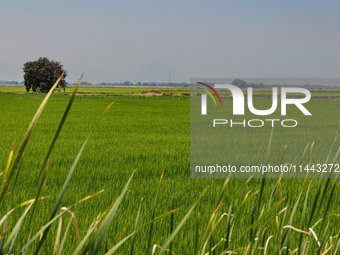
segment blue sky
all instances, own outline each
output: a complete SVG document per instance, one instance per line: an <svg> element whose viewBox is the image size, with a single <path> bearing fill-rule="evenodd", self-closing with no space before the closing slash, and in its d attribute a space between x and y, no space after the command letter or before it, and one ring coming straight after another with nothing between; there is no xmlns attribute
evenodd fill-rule
<svg viewBox="0 0 340 255"><path fill-rule="evenodd" d="M61 62L69 73L68 82L74 82L84 72L84 80L92 82L114 82L124 80L136 81L142 79L156 79L158 76L150 77L149 65L159 65L158 70L166 75L172 71L178 73L178 79L188 80L193 77L339 77L340 65L340 1L177 1L45 1L41 0L29 1L13 1L1 0L0 8L0 80L13 80L22 81L22 65L27 61L35 60L42 56Z"/></svg>

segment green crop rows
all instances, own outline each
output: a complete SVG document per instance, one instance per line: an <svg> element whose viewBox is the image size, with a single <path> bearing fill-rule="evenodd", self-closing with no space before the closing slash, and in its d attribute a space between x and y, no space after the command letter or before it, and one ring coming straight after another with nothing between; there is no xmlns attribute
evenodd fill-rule
<svg viewBox="0 0 340 255"><path fill-rule="evenodd" d="M193 212L173 240L172 251L178 254L193 254L195 249L197 214L200 213L199 240L200 246L210 218L215 209L219 194L225 179L190 179L189 165L190 145L190 97L140 97L120 95L83 95L76 98L51 155L47 175L46 187L42 195L51 197L42 200L37 210L38 216L30 227L33 236L47 221L52 208L76 156L96 119L113 100L113 106L95 128L82 154L61 204L68 207L87 196L105 189L105 191L80 204L73 210L77 219L81 238L83 238L91 224L99 214L109 209L121 192L134 170L136 171L128 190L110 226L107 237L107 244L109 249L133 231L135 220L140 202L143 197L138 226L141 226L151 220L154 201L160 177L164 173L157 200L155 213L156 217L172 209L172 197L174 193L174 208L182 207L174 216L174 227L176 227L206 187L210 186ZM5 214L8 208L12 208L27 200L35 197L39 170L49 147L54 134L71 95L57 93L52 95L42 114L26 148L19 176L16 181L17 189L11 194L11 185L1 207L1 215ZM314 148L316 160L325 161L339 126L338 116L339 108L339 100L314 100L308 104L310 111L317 116L318 122L310 118L310 123L304 123L306 127L305 133L289 135L274 131L271 159L275 160L281 156L285 143L288 142L286 153L287 157L300 158L307 143L315 141ZM30 122L43 99L45 95L33 94L16 94L0 93L1 114L0 119L0 144L1 170L6 168L7 160L13 140L17 138L16 152ZM271 235L278 235L280 229L287 224L297 198L303 186L304 179L283 179L272 201L272 206L286 197L284 201L267 216L268 222L265 236L266 240ZM230 211L236 214L236 209L246 196L250 196L261 188L261 179L252 179L243 187L247 179L230 179L223 196L223 201L217 212L217 220L224 213L228 213L231 202L236 206ZM250 241L250 232L240 236L252 223L252 210L256 212L260 193L244 204L235 217L231 240L237 241L238 254L243 254ZM307 215L311 212L319 179L308 180L291 224L298 229L304 211ZM171 218L168 216L153 224L151 244L162 245L170 234ZM270 128L253 136L249 135L248 151L254 151L263 162L266 156L266 146L258 148L256 140L269 141ZM135 254L146 254L149 231L149 226L137 232L134 250ZM54 222L42 250L44 254L52 254L57 230L57 222ZM78 246L75 228L71 227L63 253L70 254ZM268 179L265 184L260 209L268 203L277 179ZM339 216L328 216L329 223L327 233L328 238L338 234L340 227ZM227 215L214 231L213 236L215 246L226 235ZM14 249L14 255L24 246L28 238L25 220ZM336 189L327 215L340 213L340 196ZM17 222L24 211L24 206L10 216L6 225ZM298 248L300 233L293 231L290 243L292 250ZM129 254L131 242L127 241L118 251L119 254ZM313 224L322 217L327 204L321 203L321 212L313 217ZM277 247L277 240L268 243L268 254L273 254ZM337 140L329 158L331 162L340 144ZM308 184L310 185L308 198L305 211L303 208ZM317 249L317 242L310 238L310 250ZM260 99L259 104L267 106L271 99ZM218 255L223 251L223 241L215 250ZM303 162L309 162L309 146ZM69 217L65 215L63 234ZM321 224L314 227L317 235ZM279 211L287 207L287 215ZM327 119L322 117L327 110ZM236 163L243 164L241 158ZM325 199L330 195L330 187ZM259 250L257 254L263 254L263 250Z"/></svg>

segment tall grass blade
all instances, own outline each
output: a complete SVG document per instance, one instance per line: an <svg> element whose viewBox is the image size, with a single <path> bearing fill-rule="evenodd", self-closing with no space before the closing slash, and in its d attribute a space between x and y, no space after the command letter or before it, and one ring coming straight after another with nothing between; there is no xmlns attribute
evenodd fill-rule
<svg viewBox="0 0 340 255"><path fill-rule="evenodd" d="M100 191L95 193L91 195L87 196L84 198L83 198L75 203L74 206L76 206L76 205L89 199L92 198L97 195L105 191L103 190Z"/></svg>
<svg viewBox="0 0 340 255"><path fill-rule="evenodd" d="M90 138L92 131L96 125L102 118L112 105L112 102L103 112L97 120L97 122L93 125L91 130L90 130L88 135L79 152L73 164L65 181L61 191L58 197L50 216L49 220L52 220L57 212L63 197L65 193L72 176L77 165L81 155L89 138ZM37 255L42 245L45 240L50 227L49 225L44 231L41 239L35 252L36 255Z"/></svg>
<svg viewBox="0 0 340 255"><path fill-rule="evenodd" d="M31 134L43 110L54 89L55 89L62 77L63 77L64 73L62 73L62 74L47 94L34 116L27 130L23 140L18 151L14 161L9 171L0 188L0 204L1 204L14 173L20 161L30 137Z"/></svg>
<svg viewBox="0 0 340 255"><path fill-rule="evenodd" d="M328 178L326 181L325 187L322 194L321 199L320 201L324 201L326 194L327 189L331 179L332 171L330 171ZM328 162L329 157L331 153L333 147L335 143L337 138L338 132L337 133L332 145L326 160L326 163L325 164L329 163ZM319 206L316 216L316 218L317 218L320 212L321 208L321 206ZM333 161L333 166L335 162L336 161Z"/></svg>
<svg viewBox="0 0 340 255"><path fill-rule="evenodd" d="M228 182L229 182L231 173L229 173L229 174L223 185L219 195L216 203L215 208L219 208L223 200L223 198ZM211 251L214 246L214 241L213 228L215 220L215 217L212 225L210 240L211 240L210 245L210 249ZM246 185L250 179L251 178L249 178L244 185ZM215 249L214 252L213 250L214 254L215 254ZM237 192L235 196L238 194ZM241 190L243 187L242 185ZM238 193L240 191L239 189Z"/></svg>
<svg viewBox="0 0 340 255"><path fill-rule="evenodd" d="M254 221L254 208L252 208L250 216L250 225L253 225ZM253 239L253 228L251 228L249 232L249 242L251 243Z"/></svg>
<svg viewBox="0 0 340 255"><path fill-rule="evenodd" d="M259 216L262 199L263 194L265 185L266 176L266 172L265 172L262 178L260 192L258 204L256 212L256 218L260 217ZM266 157L264 166L265 165L269 165L268 164L270 153L271 146L273 133L274 132L274 128L272 128L269 140ZM257 228L255 228L254 235L257 231ZM251 238L252 241L253 237L253 235Z"/></svg>
<svg viewBox="0 0 340 255"><path fill-rule="evenodd" d="M19 233L19 231L17 231L13 239L12 243L8 252L8 254L12 254L12 253L14 246L16 240ZM20 228L19 229L20 231Z"/></svg>
<svg viewBox="0 0 340 255"><path fill-rule="evenodd" d="M75 216L73 212L68 209L67 207L63 207L60 209L60 213L61 211L65 211L69 213L74 222L76 234L79 242L81 241L80 234L79 235L79 230L76 217Z"/></svg>
<svg viewBox="0 0 340 255"><path fill-rule="evenodd" d="M336 131L336 135L332 144L330 150L326 159L326 160L325 164L328 164L328 161L332 150L334 146L338 136L338 131Z"/></svg>
<svg viewBox="0 0 340 255"><path fill-rule="evenodd" d="M92 237L88 244L82 253L84 255L89 251L90 247L94 245L94 250L92 251L92 255L97 254L101 244L103 241L109 228L115 214L123 198L134 175L135 171L134 171L125 186L121 193L121 194L108 213L105 217L101 224L99 226L97 231L96 232ZM98 241L96 243L96 241L98 237Z"/></svg>
<svg viewBox="0 0 340 255"><path fill-rule="evenodd" d="M263 231L262 232L261 236L257 241L256 239L256 244L255 249L254 247L251 253L252 255L256 253L256 252L260 250L260 244L262 240L263 245L265 241L265 235L267 228L268 227L264 227ZM263 246L264 248L264 244Z"/></svg>
<svg viewBox="0 0 340 255"><path fill-rule="evenodd" d="M237 191L233 196L233 200L234 200L236 199L238 195L245 186L249 183L253 176L252 176L250 177L249 177ZM216 208L217 206L219 204L216 204ZM229 180L229 176L228 179L226 180ZM230 177L230 174L229 175Z"/></svg>
<svg viewBox="0 0 340 255"><path fill-rule="evenodd" d="M0 255L4 254L3 253L3 247L5 239L6 232L5 231L6 231L7 227L6 229L8 217L5 218L5 223L3 229L3 233L5 232L5 233L2 237L0 241Z"/></svg>
<svg viewBox="0 0 340 255"><path fill-rule="evenodd" d="M56 132L53 138L52 142L46 155L38 176L37 180L39 181L40 178L40 185L37 190L36 199L31 212L30 220L28 224L28 229L29 227L35 214L35 210L37 207L39 202L38 199L41 195L44 183L46 179L46 170L44 173L44 168L46 168L49 160L50 155L59 135L64 124L68 114L70 110L81 82L82 80L83 74L82 74L75 88L66 108L63 115ZM51 89L52 90L53 86Z"/></svg>
<svg viewBox="0 0 340 255"><path fill-rule="evenodd" d="M12 191L11 192L13 196L15 190L18 178L19 177L22 164L25 153L23 153L23 154L18 165L16 173L16 178L15 176L14 182L12 187Z"/></svg>
<svg viewBox="0 0 340 255"><path fill-rule="evenodd" d="M160 188L161 183L163 178L164 172L163 172L160 179L157 190L155 198L153 207L153 211L151 221L155 218L155 213L157 201ZM151 224L150 227L148 241L147 246L147 250L146 254L149 254L151 247L151 243L153 227L153 224Z"/></svg>
<svg viewBox="0 0 340 255"><path fill-rule="evenodd" d="M205 193L207 189L206 188L202 194L201 194L199 198L195 203L190 209L186 215L182 218L181 222L180 222L172 233L166 240L162 246L162 247L158 255L162 255L163 254L170 243L176 235L187 220L194 209Z"/></svg>
<svg viewBox="0 0 340 255"><path fill-rule="evenodd" d="M269 210L271 206L272 201L278 189L282 179L283 173L284 172L282 172L279 177L273 189L272 190L271 194L269 199L268 206L267 210Z"/></svg>
<svg viewBox="0 0 340 255"><path fill-rule="evenodd" d="M304 188L307 182L307 176L304 180L301 190L294 206L292 211L288 222L288 226L291 226L293 223L293 219L295 214L301 197L303 193ZM285 251L286 254L288 254L290 243L291 231L292 231L290 227L288 230L286 230L282 236L281 243L287 248ZM288 192L290 198L290 189ZM284 227L281 229L281 233L283 231ZM314 145L312 145L311 150L313 146ZM311 161L310 159L310 163L311 165ZM288 234L288 238L287 236ZM287 241L286 239L287 237Z"/></svg>
<svg viewBox="0 0 340 255"><path fill-rule="evenodd" d="M305 154L308 148L310 143L308 143L305 148L300 159L299 164L300 166L302 162Z"/></svg>
<svg viewBox="0 0 340 255"><path fill-rule="evenodd" d="M106 233L105 240L105 244L104 253L107 253L108 251L108 238Z"/></svg>
<svg viewBox="0 0 340 255"><path fill-rule="evenodd" d="M282 239L282 243L283 242L285 247L287 247L286 252L287 255L290 247L290 245L291 231L293 230L289 229L285 232L285 233ZM297 199L292 211L289 219L288 224L290 227L293 223L293 219L295 215L300 199L302 195L303 189L303 187ZM286 238L287 235L287 240Z"/></svg>
<svg viewBox="0 0 340 255"><path fill-rule="evenodd" d="M210 236L210 245L209 254L211 255L211 254L215 255L216 253L216 251L214 249L215 244L214 239L214 228L216 220L216 217L214 217L211 225ZM216 215L218 210L222 205L222 200L221 202L217 207L215 211L215 215Z"/></svg>
<svg viewBox="0 0 340 255"><path fill-rule="evenodd" d="M26 209L22 215L13 229L6 242L5 242L3 250L6 251L9 246L11 242L14 238L15 236L20 230L23 220L27 214L30 209L32 205L31 203Z"/></svg>
<svg viewBox="0 0 340 255"><path fill-rule="evenodd" d="M173 231L174 215L174 214L171 214L170 217L170 233L171 235ZM175 209L174 203L175 197L174 199L174 195L173 193L172 199L172 203L171 210ZM170 246L169 251L171 255L172 253L172 241L170 242Z"/></svg>
<svg viewBox="0 0 340 255"><path fill-rule="evenodd" d="M217 206L217 207L212 214L209 221L204 235L203 234L202 244L204 244L205 245L208 240L209 236L211 236L212 227L214 224L214 220L216 216L217 210L220 208L221 204ZM204 251L204 247L202 250L202 254Z"/></svg>
<svg viewBox="0 0 340 255"><path fill-rule="evenodd" d="M337 251L339 247L340 242L339 244L340 235L340 231L339 231L337 236L336 241L334 245L334 249L333 254L337 254Z"/></svg>
<svg viewBox="0 0 340 255"><path fill-rule="evenodd" d="M15 138L12 145L9 156L6 167L4 174L4 180L6 180L7 174L11 164L14 152L14 148L16 140L16 138Z"/></svg>
<svg viewBox="0 0 340 255"><path fill-rule="evenodd" d="M54 217L58 209L64 194L72 176L75 169L78 163L80 157L87 142L89 137L85 140L85 141L76 158L67 177L66 181L65 181L61 192L60 193L56 203L55 204L50 216L49 221L51 221ZM43 235L35 252L37 255L40 250L42 245L45 240L50 227L51 226L48 226L43 233Z"/></svg>
<svg viewBox="0 0 340 255"><path fill-rule="evenodd" d="M300 225L300 229L304 229L306 217L307 207L308 197L311 184L311 182L308 187L306 192L304 204L302 212L301 222ZM299 254L303 254L300 251L302 251L302 244L303 236L304 236L301 232L300 237L299 244L298 248L299 246Z"/></svg>
<svg viewBox="0 0 340 255"><path fill-rule="evenodd" d="M314 214L316 210L318 200L321 193L321 189L323 181L323 172L318 183L317 189L314 200L312 207L311 213L309 219L307 226L307 228L309 228L312 222ZM321 205L322 204L318 205L321 206ZM321 203L323 202L322 200Z"/></svg>
<svg viewBox="0 0 340 255"><path fill-rule="evenodd" d="M198 248L199 232L199 225L200 217L200 213L198 212L196 223L196 230L195 237L194 250L194 254L197 255L198 253Z"/></svg>
<svg viewBox="0 0 340 255"><path fill-rule="evenodd" d="M29 242L28 240L27 242L27 243L23 249L23 252L19 253L19 254L23 253L21 254L27 255L28 252ZM31 234L31 233L30 231L28 238L28 239L29 241L30 240Z"/></svg>
<svg viewBox="0 0 340 255"><path fill-rule="evenodd" d="M42 234L46 229L47 228L56 220L58 219L60 215L64 213L64 211L62 212L54 217L54 218L44 225L33 237L29 239L25 246L26 247L23 247L20 253L24 253L25 249L28 249L30 245L42 235Z"/></svg>
<svg viewBox="0 0 340 255"><path fill-rule="evenodd" d="M244 205L249 201L256 195L261 191L259 190L258 190L251 195L244 199L237 208L236 211L235 215L237 214L242 207ZM252 191L248 192L249 193Z"/></svg>
<svg viewBox="0 0 340 255"><path fill-rule="evenodd" d="M329 222L328 222L323 232L323 235L322 235L320 244L318 252L315 254L324 254L322 253L321 252L321 251L325 243L326 237L327 231L328 233Z"/></svg>
<svg viewBox="0 0 340 255"><path fill-rule="evenodd" d="M239 240L249 231L256 226L268 215L275 210L276 210L277 207L281 205L281 203L287 198L283 198L274 205L273 206L270 210L265 212L266 213L263 213L261 217L260 217L250 226L240 235L239 235L237 239L234 243L235 243Z"/></svg>
<svg viewBox="0 0 340 255"><path fill-rule="evenodd" d="M337 181L339 177L340 172L338 172L336 177L333 183L333 185L330 193L328 199L321 223L321 227L320 228L318 237L319 236L320 236L322 229L323 231L323 226L327 216L328 211L329 211L334 194L337 182ZM332 166L330 172L333 172L333 166L334 166L340 151L340 147L337 151L333 161Z"/></svg>
<svg viewBox="0 0 340 255"><path fill-rule="evenodd" d="M282 172L279 177L273 189L272 190L269 200L267 209L268 211L271 207L272 202L275 195L278 189L282 179L283 173L284 172ZM286 144L283 151L281 158L280 164L281 164L287 147L287 142ZM266 233L264 233L263 242L262 246L263 245L264 247L265 243L264 243L266 240ZM266 220L267 222L267 217Z"/></svg>
<svg viewBox="0 0 340 255"><path fill-rule="evenodd" d="M137 232L142 229L159 220L169 216L171 214L176 212L181 208L176 208L178 209L173 210L155 218L155 219L147 223L140 227L135 231L131 233L121 240L104 255L111 255L118 250L119 247L123 244L131 237ZM73 255L76 255L77 253L78 252L74 252Z"/></svg>
<svg viewBox="0 0 340 255"><path fill-rule="evenodd" d="M140 213L141 208L143 199L143 197L140 202L139 208L137 214L134 227L134 233L137 230L138 224ZM130 255L134 254L133 253L133 251L135 243L136 233L132 236L132 238L130 251Z"/></svg>
<svg viewBox="0 0 340 255"><path fill-rule="evenodd" d="M1 218L0 222L0 226L5 222L10 214L16 209L20 207L25 206L29 204L32 204L34 201L34 199L30 199L32 200L28 200L18 205L10 210ZM41 197L40 199L45 199L49 197L49 196L45 197Z"/></svg>
<svg viewBox="0 0 340 255"><path fill-rule="evenodd" d="M59 247L58 254L56 255L61 255L65 242L70 226L72 222L72 217L70 217L70 219L66 229L64 235L63 239Z"/></svg>
<svg viewBox="0 0 340 255"><path fill-rule="evenodd" d="M74 255L78 254L85 245L93 231L97 228L97 226L99 223L99 221L94 221L96 222L92 224L87 232L85 236L81 241L73 253L73 255Z"/></svg>
<svg viewBox="0 0 340 255"><path fill-rule="evenodd" d="M224 250L227 250L229 246L230 231L231 223L231 216L232 204L230 204L228 213L227 224L226 236L225 238L226 240L224 246Z"/></svg>
<svg viewBox="0 0 340 255"><path fill-rule="evenodd" d="M221 190L219 196L215 205L215 208L220 204L223 199L224 194L225 190L230 178L231 173L230 172L226 180L223 185Z"/></svg>

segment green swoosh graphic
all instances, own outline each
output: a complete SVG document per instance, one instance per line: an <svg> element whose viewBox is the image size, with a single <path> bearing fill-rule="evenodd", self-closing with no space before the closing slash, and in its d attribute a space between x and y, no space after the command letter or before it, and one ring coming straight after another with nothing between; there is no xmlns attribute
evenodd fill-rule
<svg viewBox="0 0 340 255"><path fill-rule="evenodd" d="M203 88L197 87L200 89L204 91L210 95L214 102L217 107L217 104L214 97L213 96L209 91Z"/></svg>

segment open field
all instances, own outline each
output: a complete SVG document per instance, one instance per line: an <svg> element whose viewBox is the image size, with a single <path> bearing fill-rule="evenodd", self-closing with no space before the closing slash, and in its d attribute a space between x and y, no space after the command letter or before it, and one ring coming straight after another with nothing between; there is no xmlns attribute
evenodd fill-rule
<svg viewBox="0 0 340 255"><path fill-rule="evenodd" d="M177 225L205 188L210 187L186 223L174 239L173 250L176 254L193 254L197 212L200 212L200 237L204 233L210 217L215 208L220 190L225 180L221 179L190 179L189 167L190 145L190 104L189 97L134 97L114 94L140 93L142 89L126 88L87 88L79 91L85 93L109 93L108 95L80 96L76 98L51 157L44 195L52 196L42 201L39 211L39 219L34 222L32 233L36 233L47 220L49 211L53 205L70 168L94 121L108 104L114 101L113 106L94 131L82 155L62 203L63 206L69 206L84 197L104 189L103 193L77 206L75 212L82 237L100 212L107 210L117 198L132 172L136 170L135 176L110 228L108 238L108 246L111 247L132 231L140 200L144 197L140 218L140 226L151 219L152 207L160 176L164 172L156 209L156 216L171 210L171 196L175 194L175 207L183 207L174 217L174 225ZM282 133L278 130L274 131L271 162L276 162L281 156L284 144L288 142L285 160L291 159L298 160L308 142L315 141L313 162L325 161L339 126L338 116L340 101L314 100L309 103L308 109L318 116L319 121L305 120L303 124L306 129L304 134ZM17 181L18 189L4 200L1 212L3 216L7 209L35 196L35 181L50 142L69 99L70 90L65 93L54 93L43 112L26 150L20 175ZM0 145L1 168L5 169L10 148L15 136L20 143L33 116L45 95L35 94L20 94L0 93ZM283 179L274 198L275 203L285 197L289 197L269 216L273 216L287 205L290 213L302 186L303 179ZM270 132L269 127L259 132L249 133L246 139L242 141L249 152L254 153L259 161L265 161L267 144ZM235 240L250 225L252 209L257 206L259 193L254 198L244 204L233 229L232 236ZM231 179L227 186L222 205L217 214L227 213L233 196L246 180L242 179ZM170 216L154 224L152 244L162 245L170 231ZM261 188L261 179L253 179L241 190L235 203L239 205L248 192L252 194ZM137 233L135 254L144 254L147 245L148 227ZM307 212L311 211L318 180L308 180L310 188L307 204ZM225 216L214 233L215 244L226 235L227 221ZM335 236L339 233L340 223L338 216L330 216L329 235ZM267 179L261 207L267 202L277 179ZM72 228L63 254L69 254L77 244L75 232ZM340 214L340 193L336 191L328 214ZM57 228L56 223L49 234L46 247L47 254L52 254L53 246ZM303 209L304 196L298 207L292 225L299 228ZM268 236L277 233L275 219L267 225ZM299 235L293 231L292 236L291 247L296 249ZM129 241L119 249L119 254L128 254L130 247ZM265 108L271 101L263 97L257 104ZM249 234L241 238L242 247L249 245ZM9 219L15 223L24 209L20 210ZM22 247L26 242L23 235L18 237L18 247ZM274 242L269 244L269 254L273 254L275 249ZM340 144L337 140L331 155L331 160ZM235 155L235 162L242 163L242 156ZM284 214L279 214L278 219L279 225L283 220ZM321 218L322 210L319 215L315 216L314 223ZM309 150L303 162L308 164ZM221 245L216 254L220 254L223 250ZM0 87L0 91L6 91L7 87ZM317 247L314 241L310 249ZM321 92L329 96L331 92ZM325 204L321 204L321 209L325 209ZM340 96L340 92L335 92L336 96ZM229 153L235 153L232 147ZM255 141L265 141L260 144Z"/></svg>
<svg viewBox="0 0 340 255"><path fill-rule="evenodd" d="M91 85L88 85L79 87L79 94L120 94L129 95L140 94L144 94L148 92L155 92L161 94L173 94L173 95L186 93L190 93L190 90L187 88L177 88L155 87L131 87L111 86ZM327 97L340 98L340 90L323 90L316 89L310 90L313 97ZM14 85L16 86L2 85L0 83L0 92L5 93L26 93L25 86L23 85ZM271 97L272 91L268 89L257 89L252 93L259 96ZM75 86L71 85L66 88L65 94L73 93L72 92ZM230 91L226 91L221 94L227 95L231 95ZM247 94L246 89L243 89L245 95ZM63 94L65 92L55 92ZM277 93L280 94L280 89ZM202 92L199 89L198 92Z"/></svg>
<svg viewBox="0 0 340 255"><path fill-rule="evenodd" d="M95 85L93 86L81 86L77 92L87 94L137 94L144 93L152 91L159 93L169 93L176 94L185 93L189 93L189 89L183 88L179 88L173 89L175 88L157 87L131 87L109 86L103 86ZM16 86L0 85L0 92L9 92L26 93L25 85L18 86L17 84ZM67 87L65 91L67 93L72 93L75 86L73 85Z"/></svg>

